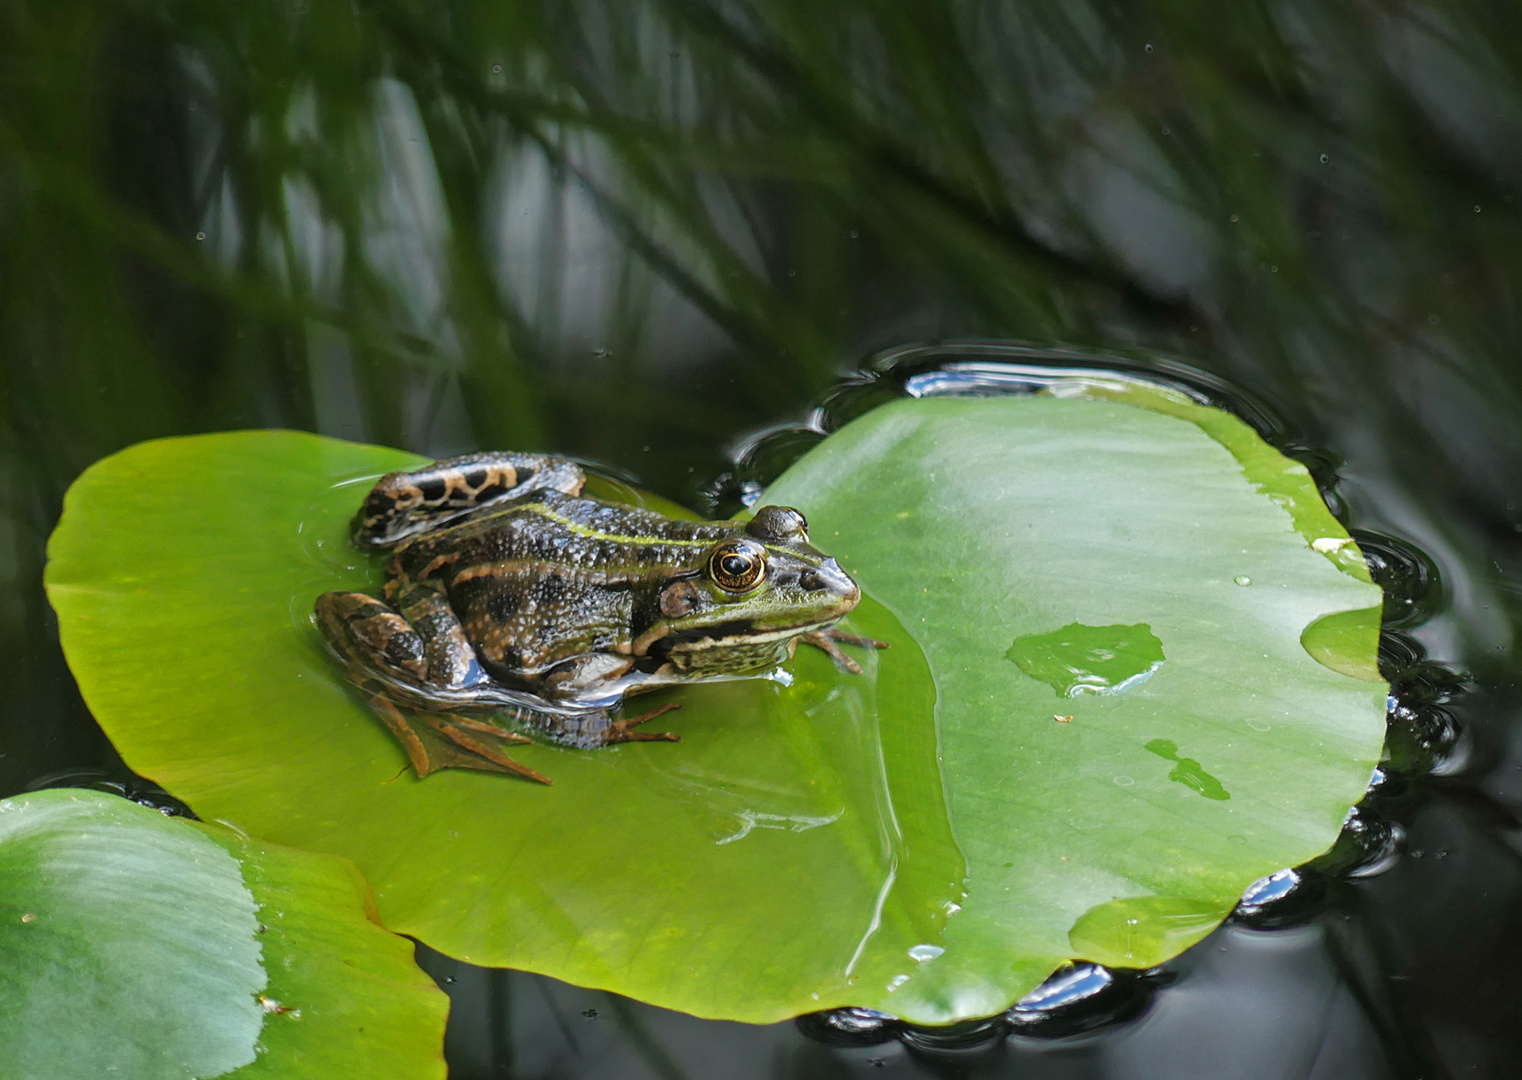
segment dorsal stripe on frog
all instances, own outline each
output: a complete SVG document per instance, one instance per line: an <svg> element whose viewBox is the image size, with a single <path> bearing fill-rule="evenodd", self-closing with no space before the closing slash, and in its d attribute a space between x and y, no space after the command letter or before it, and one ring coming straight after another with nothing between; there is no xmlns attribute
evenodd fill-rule
<svg viewBox="0 0 1522 1080"><path fill-rule="evenodd" d="M609 543L641 546L662 545L697 548L707 548L722 538L722 534L707 539L684 539L659 536L644 536L613 534L602 531L561 514L542 502L518 504L510 509L515 512L534 512L581 537ZM770 551L787 553L814 566L822 566L824 561L793 549L771 544L762 544Z"/></svg>
<svg viewBox="0 0 1522 1080"><path fill-rule="evenodd" d="M565 564L528 559L515 559L476 565L457 574L450 581L450 586L454 587L477 578L520 575L550 575L567 570ZM630 584L640 582L668 579L673 575L668 567L656 565L651 567L617 571L576 569L575 573L578 579L605 585ZM420 578L433 569L431 565Z"/></svg>

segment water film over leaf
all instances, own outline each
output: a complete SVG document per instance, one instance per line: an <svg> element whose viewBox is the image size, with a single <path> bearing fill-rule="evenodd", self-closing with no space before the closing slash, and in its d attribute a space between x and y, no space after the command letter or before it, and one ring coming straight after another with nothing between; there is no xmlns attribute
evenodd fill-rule
<svg viewBox="0 0 1522 1080"><path fill-rule="evenodd" d="M1383 691L1314 661L1298 639L1316 617L1377 603L1377 590L1342 573L1296 528L1346 538L1327 513L1266 496L1252 469L1300 470L1288 484L1316 499L1303 470L1268 450L1249 469L1195 421L1114 402L1045 399L905 401L868 414L812 450L767 496L807 512L816 543L856 573L868 592L851 628L893 643L854 678L807 649L791 663L794 679L693 686L638 702L683 704L661 722L684 740L584 752L532 745L514 755L555 779L554 788L453 770L415 781L400 749L335 674L307 617L314 597L330 588L377 588L379 567L346 545L346 522L373 476L420 460L404 453L286 432L239 433L144 443L95 465L74 485L50 549L49 590L85 697L128 763L210 816L269 840L348 855L368 877L385 925L471 962L533 970L702 1015L760 1022L843 1004L870 1006L930 1024L998 1012L1070 957L1150 965L1205 934L1249 881L1323 851L1366 781L1382 737ZM1089 641L1137 671L1087 663L1094 690L1069 697L1021 668L1021 647L1079 626L1125 641Z"/></svg>
<svg viewBox="0 0 1522 1080"><path fill-rule="evenodd" d="M8 1077L168 1079L222 1076L300 1078L441 1076L445 998L412 962L410 945L366 919L364 883L340 860L260 845L218 827L166 817L151 809L97 792L56 789L0 801L0 1060Z"/></svg>

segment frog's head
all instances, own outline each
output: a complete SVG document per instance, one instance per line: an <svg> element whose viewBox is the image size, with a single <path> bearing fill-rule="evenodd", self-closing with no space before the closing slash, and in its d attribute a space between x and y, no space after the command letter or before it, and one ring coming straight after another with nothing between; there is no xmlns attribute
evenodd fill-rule
<svg viewBox="0 0 1522 1080"><path fill-rule="evenodd" d="M860 587L833 560L809 545L806 520L796 509L771 506L760 508L744 527L706 550L694 568L669 580L658 596L659 618L635 646L660 644L656 652L686 653L696 666L717 667L721 654L733 657L732 668L761 667L780 659L792 638L832 624L855 608L860 598ZM696 654L710 652L708 660L699 661Z"/></svg>

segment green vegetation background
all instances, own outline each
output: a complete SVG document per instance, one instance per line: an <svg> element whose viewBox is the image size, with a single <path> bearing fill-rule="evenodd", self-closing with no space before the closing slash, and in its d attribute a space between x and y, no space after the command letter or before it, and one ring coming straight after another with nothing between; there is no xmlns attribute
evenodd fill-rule
<svg viewBox="0 0 1522 1080"><path fill-rule="evenodd" d="M120 770L72 690L40 586L43 546L68 483L92 460L141 439L175 433L278 424L435 453L494 446L565 451L628 468L661 493L694 502L744 432L800 419L842 370L882 347L938 337L991 336L1178 356L1261 394L1311 442L1351 458L1364 490L1412 507L1409 533L1430 547L1501 569L1522 516L1509 478L1522 474L1522 327L1514 285L1522 276L1515 180L1522 137L1522 8L1482 3L1258 3L1221 13L1203 2L1065 4L661 0L627 5L511 0L324 0L212 5L172 0L0 0L0 671L0 794L85 761ZM1479 646L1510 636L1509 613L1475 598L1467 626Z"/></svg>

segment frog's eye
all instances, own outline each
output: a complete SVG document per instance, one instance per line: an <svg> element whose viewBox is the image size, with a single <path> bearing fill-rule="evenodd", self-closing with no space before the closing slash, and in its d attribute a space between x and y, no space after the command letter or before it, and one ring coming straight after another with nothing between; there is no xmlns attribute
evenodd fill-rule
<svg viewBox="0 0 1522 1080"><path fill-rule="evenodd" d="M746 528L747 533L760 539L778 542L808 542L807 523L802 513L790 507L766 506L757 510Z"/></svg>
<svg viewBox="0 0 1522 1080"><path fill-rule="evenodd" d="M765 549L754 541L746 539L729 540L716 548L708 560L708 572L713 581L727 592L742 593L750 590L759 582L765 570Z"/></svg>

